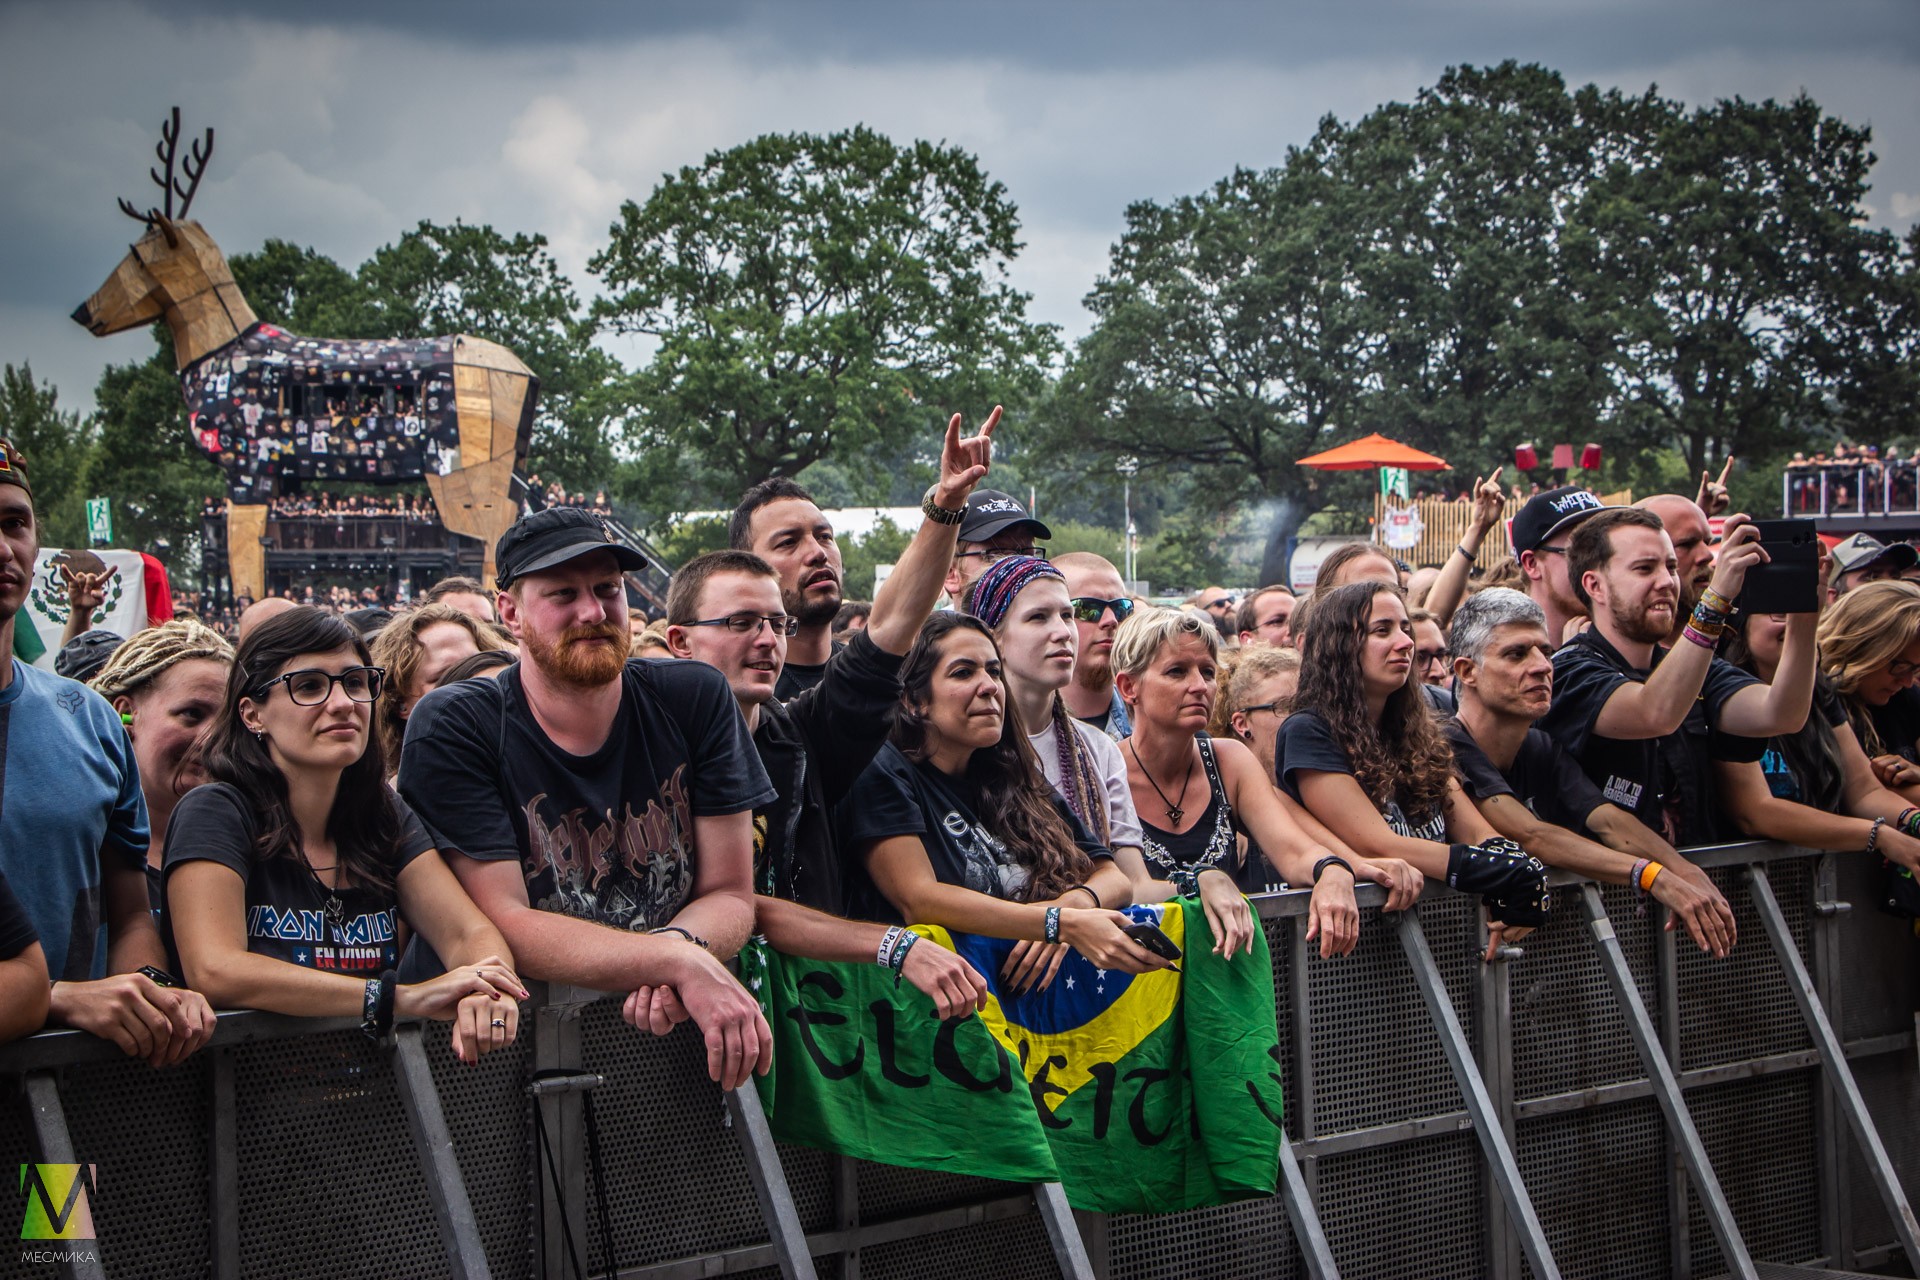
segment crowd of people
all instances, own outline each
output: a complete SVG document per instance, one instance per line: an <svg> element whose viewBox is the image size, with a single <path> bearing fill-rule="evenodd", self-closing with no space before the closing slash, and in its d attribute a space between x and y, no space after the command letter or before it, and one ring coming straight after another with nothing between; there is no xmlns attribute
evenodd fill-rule
<svg viewBox="0 0 1920 1280"><path fill-rule="evenodd" d="M1573 486L1531 495L1510 524L1511 560L1478 582L1470 569L1506 506L1497 479L1478 488L1468 535L1445 567L1418 583L1383 549L1356 543L1327 558L1312 592L1203 590L1182 610L1147 605L1100 555L1045 555L1050 530L1010 495L986 488L998 410L971 436L954 416L913 539L871 604L845 601L836 532L806 490L786 478L756 484L731 515L728 546L679 568L657 632L629 617L623 573L639 560L589 508L565 501L522 516L498 542L494 586L453 578L386 618L357 617L336 599L255 601L227 637L187 615L124 639L79 683L13 661L0 685L0 729L10 740L0 835L0 1037L48 1025L84 1028L159 1066L205 1044L215 1007L359 1018L377 1038L398 1018L447 1019L466 1062L513 1042L528 978L621 993L625 1021L655 1035L695 1022L713 1079L728 1088L769 1067L773 1041L759 1005L726 965L756 933L793 956L884 965L949 1017L986 1007L987 977L903 925L931 925L1018 942L998 979L1013 992L1048 986L1071 948L1106 970L1140 974L1170 963L1128 931L1128 904L1192 899L1224 956L1247 953L1257 926L1245 894L1286 889L1307 893L1306 936L1326 958L1351 952L1364 926L1355 887L1374 883L1400 912L1437 879L1483 904L1486 956L1554 919L1547 873L1559 867L1658 902L1701 950L1723 958L1738 944L1733 910L1685 848L1745 836L1858 852L1885 865L1892 900L1911 903L1920 850L1920 596L1913 550L1855 535L1832 550L1803 612L1744 612L1743 587L1768 555L1746 515L1728 515L1716 540L1698 494L1611 507ZM38 545L28 460L0 445L0 639L9 638Z"/></svg>
<svg viewBox="0 0 1920 1280"><path fill-rule="evenodd" d="M372 518L397 519L425 523L439 523L439 515L430 495L423 493L389 494L341 494L303 491L275 496L268 500L269 514L277 518ZM224 518L229 507L226 498L203 498L203 518Z"/></svg>
<svg viewBox="0 0 1920 1280"><path fill-rule="evenodd" d="M1796 452L1785 466L1788 514L1847 513L1920 510L1920 446L1907 453L1893 446L1859 445L1843 441L1835 444L1831 451Z"/></svg>

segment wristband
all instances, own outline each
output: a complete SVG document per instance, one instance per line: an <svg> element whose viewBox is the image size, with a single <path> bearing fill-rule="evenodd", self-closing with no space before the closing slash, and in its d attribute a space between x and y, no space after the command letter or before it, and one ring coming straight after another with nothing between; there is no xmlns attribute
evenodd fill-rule
<svg viewBox="0 0 1920 1280"><path fill-rule="evenodd" d="M1702 589L1699 604L1724 617L1730 616L1734 610L1734 604L1710 586Z"/></svg>
<svg viewBox="0 0 1920 1280"><path fill-rule="evenodd" d="M901 934L906 931L900 926L890 926L884 933L876 951L875 962L884 967L888 965L891 952L893 948L897 943Z"/></svg>
<svg viewBox="0 0 1920 1280"><path fill-rule="evenodd" d="M380 1036L378 1012L382 1001L383 978L374 978L366 981L363 993L363 1015L361 1023L361 1030L369 1039L378 1040Z"/></svg>
<svg viewBox="0 0 1920 1280"><path fill-rule="evenodd" d="M1313 865L1310 883L1317 884L1325 868L1331 865L1336 865L1348 871L1349 875L1357 879L1352 866L1346 859L1337 855L1325 856Z"/></svg>
<svg viewBox="0 0 1920 1280"><path fill-rule="evenodd" d="M377 1014L378 1034L380 1038L386 1038L391 1032L396 1012L398 983L396 970L387 969L380 976L381 994Z"/></svg>
<svg viewBox="0 0 1920 1280"><path fill-rule="evenodd" d="M1920 831L1920 807L1911 806L1902 811L1895 821L1895 825L1906 834L1913 835Z"/></svg>
<svg viewBox="0 0 1920 1280"><path fill-rule="evenodd" d="M1179 897L1199 897L1197 873L1190 869L1183 868L1173 872L1169 879Z"/></svg>
<svg viewBox="0 0 1920 1280"><path fill-rule="evenodd" d="M1069 887L1065 892L1079 891L1086 892L1094 901L1096 908L1104 907L1096 891L1086 884L1080 883Z"/></svg>
<svg viewBox="0 0 1920 1280"><path fill-rule="evenodd" d="M893 972L897 987L901 980L905 959L912 948L919 940L920 935L910 931L904 931L889 960L889 966Z"/></svg>
<svg viewBox="0 0 1920 1280"><path fill-rule="evenodd" d="M925 518L944 525L958 525L964 522L967 515L967 508L953 509L941 507L935 501L938 485L929 487L924 496L921 508Z"/></svg>
<svg viewBox="0 0 1920 1280"><path fill-rule="evenodd" d="M1877 843L1880 830L1887 820L1883 817L1876 817L1871 824L1864 851L1870 855L1877 852Z"/></svg>
<svg viewBox="0 0 1920 1280"><path fill-rule="evenodd" d="M1648 861L1640 871L1637 877L1637 885L1643 892L1651 890L1653 884L1664 869L1663 865L1655 861Z"/></svg>
<svg viewBox="0 0 1920 1280"><path fill-rule="evenodd" d="M1683 638L1699 646L1709 650L1717 649L1717 640L1698 629L1694 622L1689 621L1683 629Z"/></svg>
<svg viewBox="0 0 1920 1280"><path fill-rule="evenodd" d="M686 940L704 949L710 949L708 942L680 926L669 925L656 928L648 931L650 936L656 936L664 934L678 934Z"/></svg>
<svg viewBox="0 0 1920 1280"><path fill-rule="evenodd" d="M1477 551L1470 551L1462 544L1456 546L1455 551L1464 557L1470 562L1474 561L1477 555Z"/></svg>
<svg viewBox="0 0 1920 1280"><path fill-rule="evenodd" d="M1061 920L1061 908L1055 906L1046 908L1045 920L1044 940L1049 943L1055 943L1060 940Z"/></svg>
<svg viewBox="0 0 1920 1280"><path fill-rule="evenodd" d="M1651 864L1651 860L1642 858L1635 861L1631 870L1628 883L1633 890L1636 898L1644 891L1641 886L1641 878L1647 867Z"/></svg>

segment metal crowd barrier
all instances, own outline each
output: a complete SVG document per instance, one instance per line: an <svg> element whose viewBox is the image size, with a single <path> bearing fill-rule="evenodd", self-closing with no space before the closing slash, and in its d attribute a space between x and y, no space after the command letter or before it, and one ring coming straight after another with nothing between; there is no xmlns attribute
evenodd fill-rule
<svg viewBox="0 0 1920 1280"><path fill-rule="evenodd" d="M576 1251L587 1274L649 1280L699 1276L978 1277L1682 1277L1832 1274L1920 1263L1910 1199L1920 1190L1920 1075L1915 1058L1916 942L1908 925L1873 910L1867 859L1752 843L1695 851L1734 904L1741 940L1728 960L1708 958L1624 890L1561 877L1552 923L1482 965L1473 901L1436 888L1411 916L1382 917L1378 888L1363 887L1364 926L1355 955L1323 962L1302 937L1303 893L1256 899L1274 959L1289 1137L1276 1197L1172 1215L1068 1215L1057 1190L899 1169L773 1144L751 1092L725 1097L705 1078L703 1049L686 1028L661 1041L625 1027L614 999L555 989L535 1000L516 1045L469 1068L451 1059L445 1026L402 1027L391 1046L373 1046L348 1022L223 1013L213 1044L186 1064L157 1072L80 1033L54 1031L0 1049L0 1075L15 1104L0 1110L0 1134L21 1163L92 1163L97 1241L28 1243L0 1261L0 1275L571 1277ZM608 1210L603 1218L587 1137L591 1105ZM555 1152L551 1175L534 1124L535 1105Z"/></svg>

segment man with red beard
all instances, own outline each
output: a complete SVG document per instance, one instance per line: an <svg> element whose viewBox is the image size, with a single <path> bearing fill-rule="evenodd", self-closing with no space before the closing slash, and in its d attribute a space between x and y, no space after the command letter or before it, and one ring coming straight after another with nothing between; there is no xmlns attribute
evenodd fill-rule
<svg viewBox="0 0 1920 1280"><path fill-rule="evenodd" d="M723 675L702 663L630 660L624 570L642 567L645 558L615 541L597 514L564 505L521 518L502 537L495 551L501 620L519 637L520 660L495 680L469 680L439 688L422 699L409 719L401 770L403 794L432 832L469 894L501 930L526 976L629 995L623 1016L658 1035L690 1016L704 1034L710 1075L727 1090L771 1066L771 1035L755 1001L724 967L753 931L752 810L775 796Z"/></svg>
<svg viewBox="0 0 1920 1280"><path fill-rule="evenodd" d="M831 627L843 601L842 558L832 526L806 489L790 479L778 477L756 484L744 494L729 520L730 548L754 553L776 570L785 612L799 624L788 644L787 660L774 693L783 702L820 683L831 655L841 647L832 642Z"/></svg>
<svg viewBox="0 0 1920 1280"><path fill-rule="evenodd" d="M1118 570L1107 560L1093 553L1065 553L1052 562L1064 576L1076 618L1077 642L1073 679L1061 692L1067 708L1077 718L1095 726L1118 742L1132 732L1127 710L1115 687L1110 661L1114 637L1121 622L1133 613L1134 605Z"/></svg>
<svg viewBox="0 0 1920 1280"><path fill-rule="evenodd" d="M1798 731L1811 706L1814 658L1814 615L1793 615L1775 682L1767 686L1713 653L1749 569L1767 558L1747 517L1729 517L1723 548L1699 603L1680 626L1684 638L1673 651L1660 647L1674 631L1681 598L1678 557L1657 515L1635 508L1608 508L1585 517L1573 535L1567 554L1570 583L1591 615L1592 625L1553 654L1553 704L1539 725L1578 761L1608 801L1628 811L1675 846L1711 842L1727 830L1712 796L1711 759L1760 759L1767 737Z"/></svg>

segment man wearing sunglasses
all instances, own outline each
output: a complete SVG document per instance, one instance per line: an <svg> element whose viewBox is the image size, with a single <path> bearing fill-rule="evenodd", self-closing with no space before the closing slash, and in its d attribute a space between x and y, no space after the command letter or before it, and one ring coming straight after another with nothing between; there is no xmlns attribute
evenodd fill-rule
<svg viewBox="0 0 1920 1280"><path fill-rule="evenodd" d="M939 480L923 499L923 522L877 595L866 625L831 655L818 682L784 702L775 695L797 619L785 609L782 574L750 551L730 550L700 555L676 571L667 601L667 642L674 655L712 666L725 676L778 796L754 809L756 910L759 930L783 953L823 960L862 961L884 954L885 926L842 919L848 907L832 813L886 740L890 711L899 698L901 663L942 592L967 496L989 467L997 408L976 436L962 438L960 414L947 424ZM941 1018L972 1011L984 1000L986 984L966 962L942 947L911 948L900 975L931 997Z"/></svg>
<svg viewBox="0 0 1920 1280"><path fill-rule="evenodd" d="M1117 568L1104 558L1092 553L1075 552L1062 555L1054 562L1064 575L1074 611L1077 641L1073 678L1061 692L1068 709L1076 718L1100 728L1117 742L1131 734L1128 712L1114 685L1110 660L1115 632L1135 608Z"/></svg>
<svg viewBox="0 0 1920 1280"><path fill-rule="evenodd" d="M12 889L38 938L44 962L38 999L48 1001L48 1024L86 1030L157 1067L177 1063L206 1043L215 1026L206 998L175 984L162 986L166 957L149 906L145 881L150 827L133 751L119 717L103 697L76 682L28 665L14 656L15 620L24 606L40 546L25 459L8 441L0 438L0 797L0 876ZM7 964L7 976L18 979L19 965Z"/></svg>
<svg viewBox="0 0 1920 1280"><path fill-rule="evenodd" d="M710 1075L727 1090L771 1066L772 1039L755 1001L724 966L753 930L753 809L775 797L722 675L697 663L630 661L625 572L647 563L587 509L561 505L517 520L496 545L497 607L519 642L519 661L495 680L460 681L429 692L410 715L401 764L402 793L431 831L469 894L506 937L523 976L629 995L623 1012L629 1024L661 1034L689 1016L704 1032Z"/></svg>
<svg viewBox="0 0 1920 1280"><path fill-rule="evenodd" d="M944 589L956 608L960 606L965 592L993 563L1012 554L1046 557L1046 551L1035 544L1051 538L1049 526L1030 516L1025 507L1007 493L983 488L969 495Z"/></svg>

